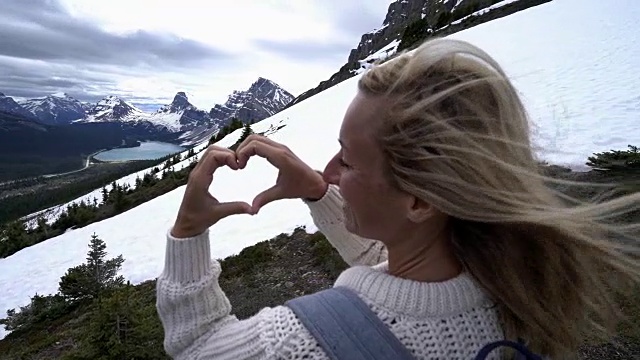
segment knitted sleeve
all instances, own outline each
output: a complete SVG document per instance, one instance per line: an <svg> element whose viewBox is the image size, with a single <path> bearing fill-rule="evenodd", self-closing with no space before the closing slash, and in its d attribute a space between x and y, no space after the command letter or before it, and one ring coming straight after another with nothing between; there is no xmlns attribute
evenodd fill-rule
<svg viewBox="0 0 640 360"><path fill-rule="evenodd" d="M387 250L383 243L377 240L367 239L351 233L346 229L344 224L343 201L336 185L329 185L328 190L322 198L316 201L303 200L309 207L314 223L338 252L348 265L352 266L361 265L371 266L376 265L387 260Z"/></svg>
<svg viewBox="0 0 640 360"><path fill-rule="evenodd" d="M296 353L295 359L310 358L322 358L323 352L289 308L283 306L265 307L252 317L240 321L232 314L230 302L221 288L218 281L222 266L218 261L211 258L209 236L208 231L195 237L183 239L177 239L168 234L164 268L157 280L156 291L156 306L164 331L164 349L172 359L205 359L232 360L262 358L292 358L291 353Z"/></svg>

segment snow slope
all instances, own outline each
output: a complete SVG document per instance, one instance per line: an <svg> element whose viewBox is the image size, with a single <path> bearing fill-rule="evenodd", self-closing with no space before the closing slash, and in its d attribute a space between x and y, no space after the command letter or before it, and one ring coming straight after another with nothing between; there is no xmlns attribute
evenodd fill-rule
<svg viewBox="0 0 640 360"><path fill-rule="evenodd" d="M371 67L374 62L385 60L396 53L398 47L401 41L396 39L391 42L376 52L359 61L360 67L356 70L352 70L352 72L358 75L361 74Z"/></svg>
<svg viewBox="0 0 640 360"><path fill-rule="evenodd" d="M482 15L488 12L498 8L517 1L519 0L505 0L500 2L499 2L488 7L484 8L464 17L451 23L451 25L454 25L460 23L465 20L471 17ZM454 9L461 3L459 2L454 8Z"/></svg>
<svg viewBox="0 0 640 360"><path fill-rule="evenodd" d="M640 43L636 37L635 20L640 18L640 9L633 0L619 0L616 7L578 0L564 0L547 3L455 34L450 37L467 40L482 47L501 63L523 95L532 117L536 132L534 139L537 145L544 148L540 157L554 163L570 164L577 168L594 152L625 148L627 144L639 144L640 92L640 72L635 71L640 64L636 54L640 53ZM122 274L133 283L155 278L162 271L165 249L165 233L173 222L184 191L182 187L117 216L74 230L23 250L5 259L0 259L0 311L28 303L30 295L56 292L59 279L67 269L84 261L90 235L94 232L106 241L110 257L121 253L125 259ZM257 133L271 128L271 138L284 143L314 168L321 169L339 147L336 139L343 114L356 91L357 76L252 126ZM257 216L242 215L225 219L210 229L213 257L219 258L238 253L241 249L304 224L310 232L315 230L306 207L300 200L284 200L267 205ZM273 184L278 173L265 161L255 157L241 173L222 168L216 174L211 190L221 201L238 200L251 201L255 194ZM221 141L219 145L228 146L234 143L241 134L239 129ZM278 131L272 129L287 125Z"/></svg>

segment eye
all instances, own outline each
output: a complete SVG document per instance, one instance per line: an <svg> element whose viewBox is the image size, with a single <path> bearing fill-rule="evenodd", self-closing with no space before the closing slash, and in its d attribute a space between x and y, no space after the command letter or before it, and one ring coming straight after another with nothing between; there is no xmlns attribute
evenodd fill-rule
<svg viewBox="0 0 640 360"><path fill-rule="evenodd" d="M350 168L350 165L349 165L345 162L343 158L339 158L339 160L340 166L348 168Z"/></svg>

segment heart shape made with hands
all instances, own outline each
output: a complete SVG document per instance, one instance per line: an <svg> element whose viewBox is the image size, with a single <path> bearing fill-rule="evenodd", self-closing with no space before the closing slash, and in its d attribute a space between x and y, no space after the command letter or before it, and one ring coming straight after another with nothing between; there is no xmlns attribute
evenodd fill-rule
<svg viewBox="0 0 640 360"><path fill-rule="evenodd" d="M326 191L327 185L324 181L321 174L312 169L285 146L262 136L251 135L234 151L229 149L211 145L205 152L196 166L191 172L173 230L181 235L195 236L225 217L236 214L257 214L261 207L276 200L291 198L320 198ZM250 158L256 155L267 160L271 165L278 169L276 183L271 187L261 192L254 197L251 204L241 201L219 202L209 190L212 185L214 174L218 169L225 166L237 171L245 169Z"/></svg>

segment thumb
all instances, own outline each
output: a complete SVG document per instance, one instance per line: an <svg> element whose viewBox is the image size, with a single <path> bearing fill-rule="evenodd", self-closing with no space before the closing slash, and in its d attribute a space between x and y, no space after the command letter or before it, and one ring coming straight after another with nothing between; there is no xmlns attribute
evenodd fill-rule
<svg viewBox="0 0 640 360"><path fill-rule="evenodd" d="M258 212L260 208L269 203L282 198L281 193L281 189L276 185L262 192L255 197L252 203L252 210L255 215Z"/></svg>
<svg viewBox="0 0 640 360"><path fill-rule="evenodd" d="M214 221L217 221L229 216L239 214L250 214L252 210L251 206L245 202L238 201L236 202L228 202L216 204L214 207L214 211L215 217Z"/></svg>

